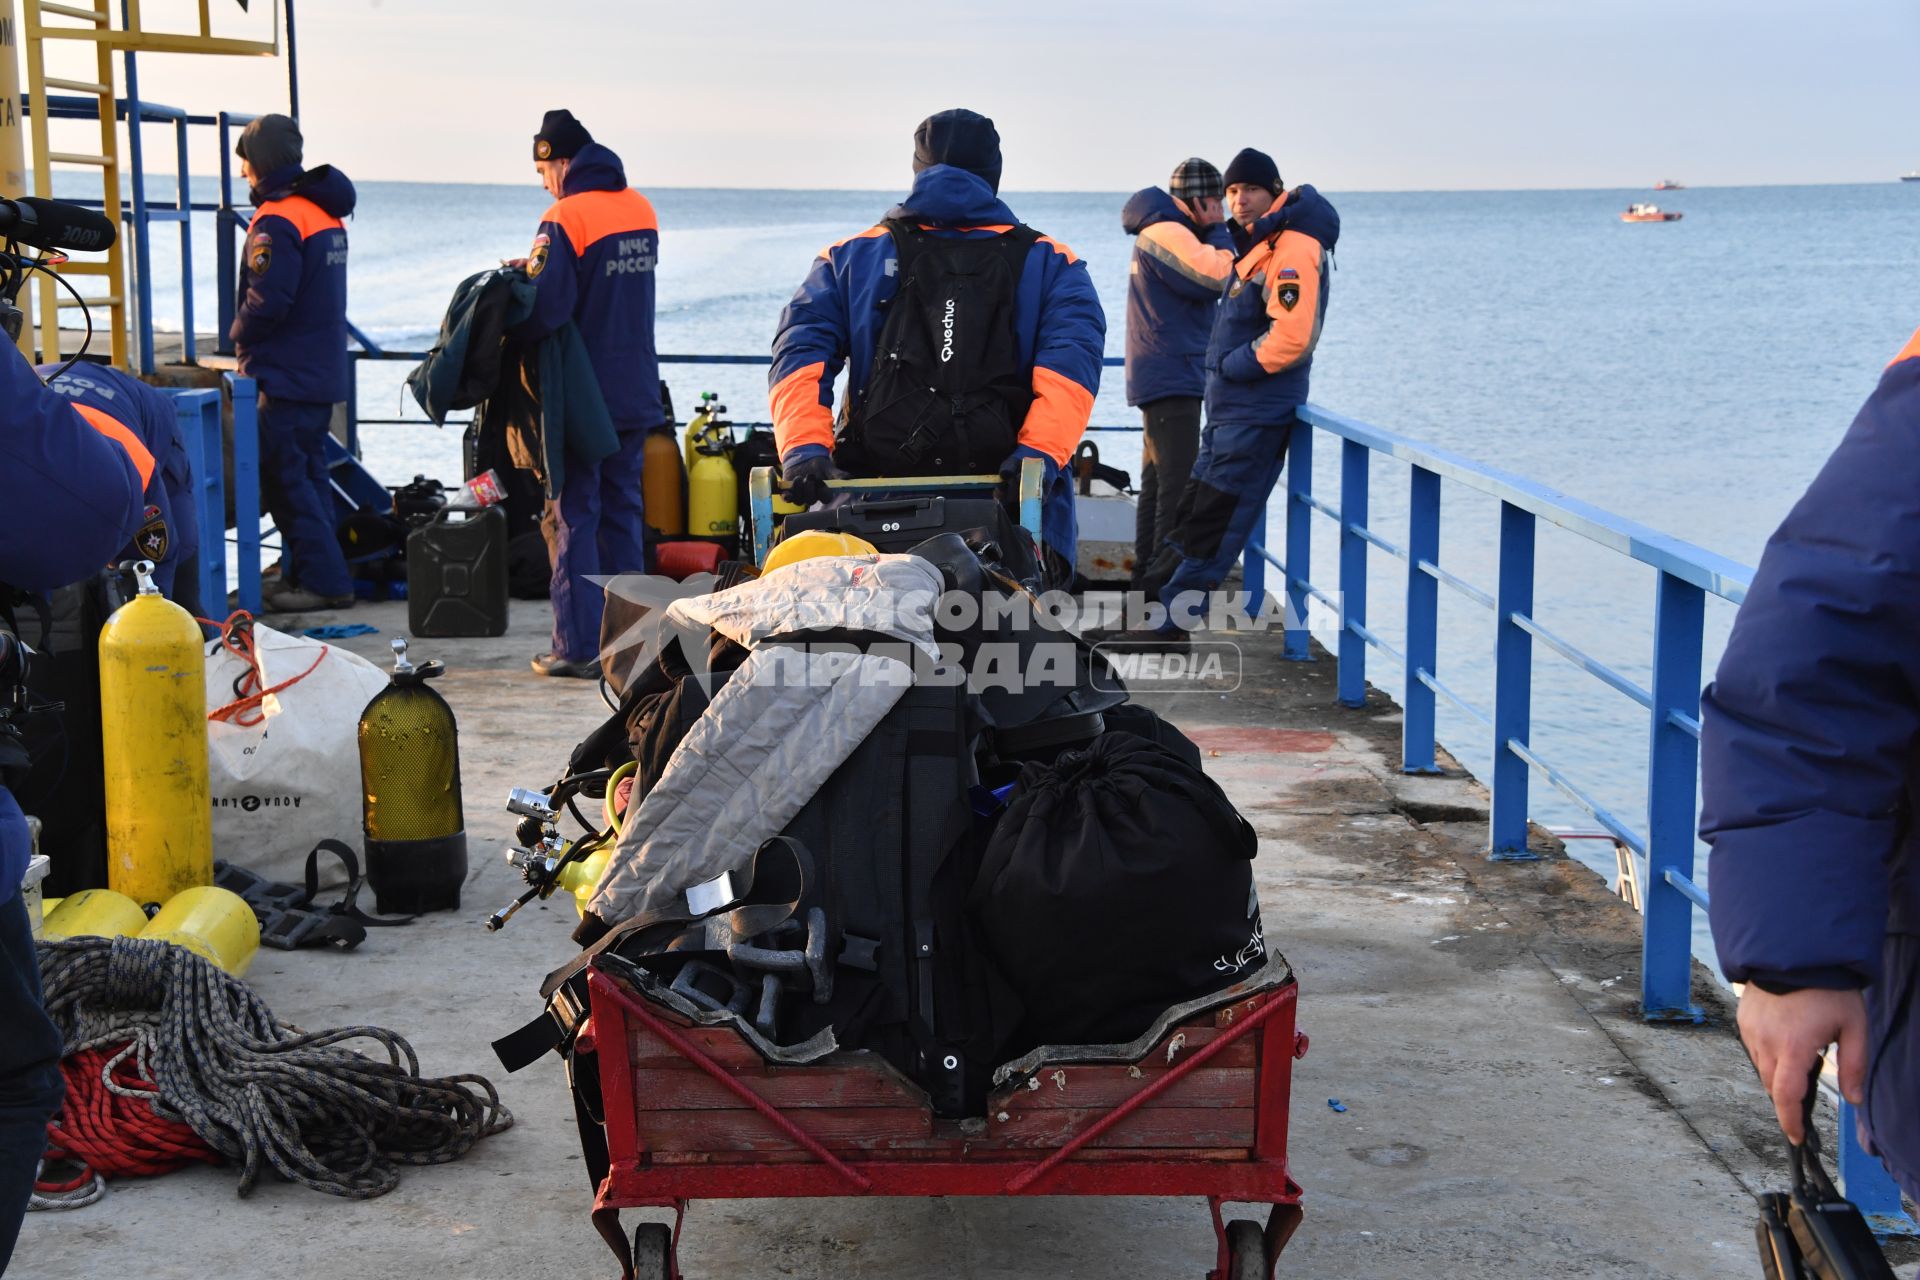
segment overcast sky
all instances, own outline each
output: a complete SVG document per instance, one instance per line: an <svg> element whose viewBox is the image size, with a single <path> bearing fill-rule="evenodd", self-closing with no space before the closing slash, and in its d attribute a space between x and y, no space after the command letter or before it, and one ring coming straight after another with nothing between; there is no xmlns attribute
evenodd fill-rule
<svg viewBox="0 0 1920 1280"><path fill-rule="evenodd" d="M1123 190L1159 180L1189 153L1223 163L1242 145L1273 153L1286 177L1337 190L1645 186L1662 176L1698 185L1878 181L1920 166L1920 2L1904 0L1335 0L1257 5L1198 0L1107 0L1103 3L983 0L900 5L750 0L299 0L302 112L310 162L333 160L357 178L520 183L530 178L530 140L544 109L565 105L624 158L636 186L899 188L906 182L913 124L933 109L965 104L998 121L1008 189ZM143 97L200 110L285 110L285 64L262 60L141 56ZM222 26L236 32L259 22L216 0Z"/></svg>

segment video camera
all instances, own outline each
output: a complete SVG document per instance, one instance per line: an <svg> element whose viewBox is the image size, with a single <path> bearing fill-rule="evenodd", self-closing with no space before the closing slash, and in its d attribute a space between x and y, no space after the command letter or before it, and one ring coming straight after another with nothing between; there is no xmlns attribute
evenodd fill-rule
<svg viewBox="0 0 1920 1280"><path fill-rule="evenodd" d="M117 226L99 212L76 205L34 197L16 200L0 199L0 284L0 327L10 341L18 341L25 317L14 301L29 274L65 260L65 251L100 252L112 247L117 238ZM19 252L19 246L45 251L45 256L28 256Z"/></svg>

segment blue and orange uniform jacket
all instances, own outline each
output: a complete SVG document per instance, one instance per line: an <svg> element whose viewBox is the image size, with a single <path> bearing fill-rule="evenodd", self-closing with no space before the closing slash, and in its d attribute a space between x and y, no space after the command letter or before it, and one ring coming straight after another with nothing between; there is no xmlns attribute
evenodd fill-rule
<svg viewBox="0 0 1920 1280"><path fill-rule="evenodd" d="M1202 230L1192 220L1185 205L1158 187L1136 192L1123 207L1123 230L1136 237L1129 268L1126 320L1126 395L1129 406L1140 406L1171 397L1201 398L1206 386L1205 357L1218 304L1232 276L1235 255L1225 224Z"/></svg>
<svg viewBox="0 0 1920 1280"><path fill-rule="evenodd" d="M1889 366L1828 461L1766 545L1713 681L1702 698L1702 836L1710 842L1711 926L1722 969L1730 981L1865 990L1872 1040L1863 1127L1911 1197L1920 1190L1920 1018L1912 1009L1920 990L1920 677L1920 332Z"/></svg>
<svg viewBox="0 0 1920 1280"><path fill-rule="evenodd" d="M199 547L199 521L193 486L194 470L172 399L129 373L111 367L86 363L74 365L46 385L63 396L92 423L107 419L138 438L156 462L145 488L142 524L132 540L114 559L148 559L155 563L154 580L164 594L172 595L177 574L197 572L195 560ZM40 366L42 377L54 374L60 366L52 364Z"/></svg>
<svg viewBox="0 0 1920 1280"><path fill-rule="evenodd" d="M1329 264L1339 233L1339 218L1332 205L1311 186L1302 185L1252 227L1250 247L1237 259L1226 297L1219 306L1206 357L1208 423L1244 426L1284 425L1291 422L1294 410L1307 400L1312 359L1324 323L1330 287Z"/></svg>
<svg viewBox="0 0 1920 1280"><path fill-rule="evenodd" d="M621 431L650 428L663 422L655 327L659 235L656 213L646 197L628 187L620 158L604 145L588 144L570 161L561 198L543 215L526 266L538 289L532 314L512 331L525 341L543 338L571 319L579 328L611 418Z"/></svg>
<svg viewBox="0 0 1920 1280"><path fill-rule="evenodd" d="M309 171L285 170L267 177L252 193L257 209L247 233L236 316L231 331L241 371L254 379L269 398L331 404L348 397L347 310L348 239L343 221L355 208L356 192L350 180L329 165Z"/></svg>
<svg viewBox="0 0 1920 1280"><path fill-rule="evenodd" d="M42 592L68 585L107 565L141 525L144 508L142 492L155 471L155 459L137 436L117 421L97 422L42 385L20 352L8 342L0 353L0 403L6 406L5 430L0 430L0 581L25 591ZM29 855L29 837L23 816L11 793L0 783L0 905L18 893Z"/></svg>
<svg viewBox="0 0 1920 1280"><path fill-rule="evenodd" d="M887 304L897 288L894 241L882 224L823 249L781 317L772 350L770 397L776 442L784 462L832 447L834 440L833 385L843 366L849 370L849 396L856 400L865 393ZM1015 334L1022 363L1031 363L1034 398L1017 436L1021 447L1063 469L1085 432L1099 384L1105 337L1105 315L1084 263L1067 245L1044 235L1034 245L1023 268L1016 297ZM955 236L984 237L1006 233L1019 222L984 179L955 166L932 165L919 173L907 198L886 214ZM1075 540L1072 491L1063 471L1048 492L1043 537L1071 561Z"/></svg>

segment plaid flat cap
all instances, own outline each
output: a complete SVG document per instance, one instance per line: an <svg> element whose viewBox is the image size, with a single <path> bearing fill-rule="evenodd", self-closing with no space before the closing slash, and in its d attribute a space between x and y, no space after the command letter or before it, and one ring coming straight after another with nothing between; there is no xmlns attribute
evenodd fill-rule
<svg viewBox="0 0 1920 1280"><path fill-rule="evenodd" d="M1209 197L1224 197L1225 185L1221 172L1213 165L1202 158L1192 157L1180 163L1173 171L1169 186L1170 193L1177 199L1187 200Z"/></svg>

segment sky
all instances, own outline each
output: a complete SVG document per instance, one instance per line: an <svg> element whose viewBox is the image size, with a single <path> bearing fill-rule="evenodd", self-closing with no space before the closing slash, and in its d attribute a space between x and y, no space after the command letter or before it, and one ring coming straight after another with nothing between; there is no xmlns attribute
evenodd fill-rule
<svg viewBox="0 0 1920 1280"><path fill-rule="evenodd" d="M1285 178L1337 190L1644 187L1661 176L1701 185L1882 181L1920 165L1920 2L1906 0L1322 0L1254 5L1202 0L897 4L732 0L663 4L625 0L298 0L301 106L309 163L330 159L360 180L528 182L531 140L545 108L566 106L625 159L631 181L644 186L899 189L908 180L913 126L930 111L964 104L998 122L1008 190L1125 190L1159 180L1190 153L1224 164L1243 145L1273 154ZM142 55L142 96L198 111L287 109L283 60ZM265 28L262 0L245 16L232 0L215 0L217 30L234 35ZM191 12L189 0L146 0L147 19Z"/></svg>

